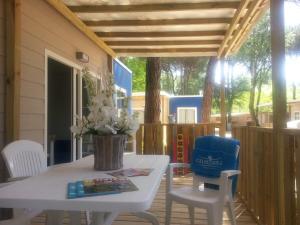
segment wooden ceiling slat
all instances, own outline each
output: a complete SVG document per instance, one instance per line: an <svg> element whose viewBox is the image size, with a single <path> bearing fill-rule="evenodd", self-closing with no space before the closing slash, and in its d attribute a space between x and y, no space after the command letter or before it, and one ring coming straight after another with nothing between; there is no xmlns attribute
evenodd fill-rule
<svg viewBox="0 0 300 225"><path fill-rule="evenodd" d="M148 20L111 20L105 21L101 20L95 21L89 20L83 21L86 25L91 26L144 26L165 25L186 25L207 24L229 24L231 20L231 18L197 18L193 19L168 19Z"/></svg>
<svg viewBox="0 0 300 225"><path fill-rule="evenodd" d="M261 18L268 8L267 0L262 7L261 10L257 10L255 14L252 18L251 23L248 23L247 27L245 28L243 32L240 36L240 38L236 41L234 45L231 49L231 52L228 52L228 54L235 52L239 51L238 50L241 46L246 40L249 35L249 34L259 19L260 18Z"/></svg>
<svg viewBox="0 0 300 225"><path fill-rule="evenodd" d="M178 41L174 40L169 40L171 41L106 41L106 45L107 44L111 46L152 46L150 45L159 46L178 45L202 45L217 44L221 44L222 41L220 40L182 40Z"/></svg>
<svg viewBox="0 0 300 225"><path fill-rule="evenodd" d="M198 36L224 36L225 34L225 30L219 30L215 31L183 31L163 32L96 32L96 34L100 37L148 37L179 37Z"/></svg>
<svg viewBox="0 0 300 225"><path fill-rule="evenodd" d="M104 5L98 4L65 6L61 0L45 0L55 8L100 47L113 56L115 52L119 55L128 55L141 56L145 55L172 56L200 56L209 55L226 56L236 51L245 40L253 26L261 16L266 6L267 0L256 0L210 1L194 3L175 2L171 3L156 3L120 5ZM162 19L160 12L172 13L166 19ZM115 13L116 17L106 18L105 13ZM184 29L184 25L201 26L193 29L189 26ZM88 13L85 15L77 15L74 13ZM105 16L104 20L100 19L99 15ZM86 20L80 20L78 16L86 18ZM190 13L194 13L193 17L189 17ZM100 13L98 16L92 13ZM147 28L142 31L141 27ZM198 13L200 18L197 18Z"/></svg>
<svg viewBox="0 0 300 225"><path fill-rule="evenodd" d="M250 23L253 16L254 15L259 12L260 12L259 8L260 8L262 4L264 4L263 0L255 0L257 1L252 1L252 2L249 9L247 11L246 15L243 17L239 27L234 33L233 37L230 39L224 53L224 56L226 56L230 53L236 42L240 39L243 32L244 32L248 25Z"/></svg>
<svg viewBox="0 0 300 225"><path fill-rule="evenodd" d="M147 53L145 52L154 53L163 53L170 52L170 53L174 52L178 52L182 53L187 52L217 52L218 48L173 48L155 49L142 49L144 48L138 49L117 49L117 48L113 50L117 53Z"/></svg>
<svg viewBox="0 0 300 225"><path fill-rule="evenodd" d="M134 57L169 57L167 58L174 57L204 57L217 56L217 52L171 52L173 53L168 52L164 52L160 53L156 52L153 53L149 52L143 52L139 53L118 53L118 56L123 57L129 56Z"/></svg>
<svg viewBox="0 0 300 225"><path fill-rule="evenodd" d="M212 2L190 3L170 3L150 4L128 5L84 5L68 6L72 11L78 13L111 13L132 12L149 12L164 11L168 11L173 10L173 11L196 10L204 10L219 9L236 9L239 5L239 1L231 1L229 2Z"/></svg>
<svg viewBox="0 0 300 225"><path fill-rule="evenodd" d="M237 27L238 23L239 23L241 18L242 18L242 14L247 7L251 0L242 0L239 7L236 11L231 23L227 31L223 41L218 51L218 56L221 56L228 42L232 36L233 33Z"/></svg>

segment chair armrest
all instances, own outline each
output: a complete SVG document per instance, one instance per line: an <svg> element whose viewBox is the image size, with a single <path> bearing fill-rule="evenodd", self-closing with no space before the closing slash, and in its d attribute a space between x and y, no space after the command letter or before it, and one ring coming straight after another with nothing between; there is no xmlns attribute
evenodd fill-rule
<svg viewBox="0 0 300 225"><path fill-rule="evenodd" d="M0 188L10 185L17 182L21 180L23 180L29 177L16 177L14 178L8 178L6 182L4 182L0 183Z"/></svg>
<svg viewBox="0 0 300 225"><path fill-rule="evenodd" d="M237 175L241 174L241 171L239 170L225 170L221 172L221 176L226 176L224 177L229 178L235 175Z"/></svg>
<svg viewBox="0 0 300 225"><path fill-rule="evenodd" d="M23 176L25 177L19 177L9 178L8 177L7 182L11 182L20 181L28 178L31 176Z"/></svg>
<svg viewBox="0 0 300 225"><path fill-rule="evenodd" d="M225 170L221 172L221 176L220 189L221 194L225 199L225 196L230 196L232 199L232 191L231 193L232 185L232 180L230 179L229 178L233 176L241 174L241 171L237 170Z"/></svg>
<svg viewBox="0 0 300 225"><path fill-rule="evenodd" d="M6 182L4 183L0 183L0 188L13 184L15 182Z"/></svg>
<svg viewBox="0 0 300 225"><path fill-rule="evenodd" d="M170 163L169 165L169 169L170 169L173 168L171 169L178 168L190 168L190 164L186 163Z"/></svg>
<svg viewBox="0 0 300 225"><path fill-rule="evenodd" d="M172 190L173 180L173 172L174 168L190 168L190 164L186 163L170 163L167 169L167 174L166 179L167 177L167 183L166 187L167 189L167 193L171 191Z"/></svg>

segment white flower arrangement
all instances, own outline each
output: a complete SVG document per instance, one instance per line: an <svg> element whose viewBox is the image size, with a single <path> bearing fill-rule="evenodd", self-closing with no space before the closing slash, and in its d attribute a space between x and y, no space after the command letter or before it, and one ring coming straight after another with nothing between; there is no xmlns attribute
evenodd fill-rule
<svg viewBox="0 0 300 225"><path fill-rule="evenodd" d="M123 108L119 116L113 97L114 93L114 85L112 80L106 89L101 91L92 98L91 104L89 107L90 114L86 117L84 116L81 118L77 116L77 125L71 127L71 132L75 133L77 137L81 137L85 135L112 135L121 134L132 135L136 132L139 127L136 114L129 115L127 107Z"/></svg>

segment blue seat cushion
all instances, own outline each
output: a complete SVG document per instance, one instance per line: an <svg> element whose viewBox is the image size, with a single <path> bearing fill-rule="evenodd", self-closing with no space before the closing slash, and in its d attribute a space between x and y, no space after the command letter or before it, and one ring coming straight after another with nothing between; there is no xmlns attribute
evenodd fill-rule
<svg viewBox="0 0 300 225"><path fill-rule="evenodd" d="M226 170L237 170L239 167L239 155L238 153L240 144L238 140L225 138L214 136L204 136L196 139L195 144L195 148L192 154L191 166L191 170L196 174L205 177L212 178L216 178L220 177L221 171ZM232 192L235 193L237 182L237 175L232 178L233 183L232 188ZM208 184L204 184L208 187L215 188L219 187L214 185Z"/></svg>

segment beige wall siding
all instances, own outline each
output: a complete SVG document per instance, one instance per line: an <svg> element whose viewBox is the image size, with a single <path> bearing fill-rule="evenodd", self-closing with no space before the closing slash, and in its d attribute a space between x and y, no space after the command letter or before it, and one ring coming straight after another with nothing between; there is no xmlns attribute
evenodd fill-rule
<svg viewBox="0 0 300 225"><path fill-rule="evenodd" d="M43 143L44 133L45 114L44 110L45 106L45 48L79 65L81 64L75 58L75 51L82 51L88 54L90 58L90 62L88 66L90 70L98 74L104 74L107 69L107 56L105 52L98 47L83 34L78 30L54 9L44 1L38 0L27 0L22 2L22 7L21 26L22 28L21 37L21 109L20 134L22 138L29 139Z"/></svg>
<svg viewBox="0 0 300 225"><path fill-rule="evenodd" d="M142 123L144 122L144 117L145 99L145 95L141 95L137 96L136 95L131 97L132 101L132 106L133 110L139 112L139 122ZM161 95L160 97L161 105L160 122L163 123L168 123L169 109L169 97L164 95Z"/></svg>
<svg viewBox="0 0 300 225"><path fill-rule="evenodd" d="M5 27L4 6L4 0L0 0L0 151L3 149L4 145L4 107L5 89L4 85L5 67L5 35L5 30L4 32ZM5 168L4 163L1 156L0 157L0 181L2 181L4 177L5 173L4 172Z"/></svg>
<svg viewBox="0 0 300 225"><path fill-rule="evenodd" d="M291 103L290 106L290 113L291 117L290 120L299 120L299 118L296 118L296 113L298 113L299 115L300 111L300 102L296 102L298 103Z"/></svg>

